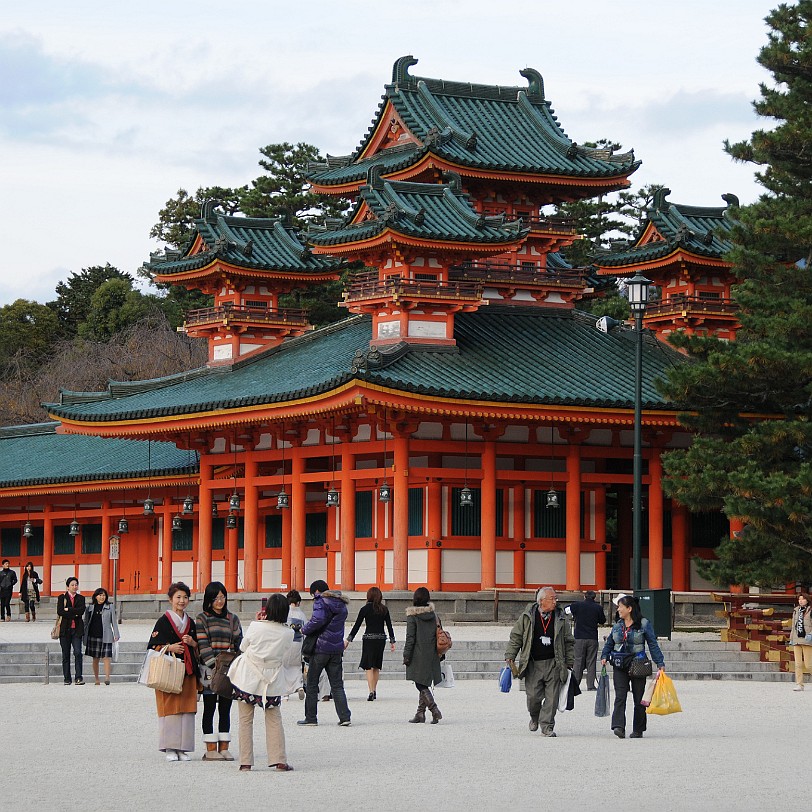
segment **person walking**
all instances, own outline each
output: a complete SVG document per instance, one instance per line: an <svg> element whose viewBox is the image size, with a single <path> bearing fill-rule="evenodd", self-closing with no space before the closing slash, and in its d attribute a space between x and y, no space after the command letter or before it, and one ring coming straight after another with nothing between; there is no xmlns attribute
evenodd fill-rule
<svg viewBox="0 0 812 812"><path fill-rule="evenodd" d="M650 622L642 616L638 600L628 594L616 599L619 621L613 625L611 632L604 645L601 655L601 664L605 665L611 652L623 652L629 655L627 659L639 656L645 656L646 645L661 673L665 668L663 655ZM633 714L631 738L642 738L647 725L646 708L640 703L645 692L646 676L634 677L630 675L628 667L613 667L613 683L615 691L614 707L611 721L612 731L618 738L624 738L626 726L626 701L630 689L633 696Z"/></svg>
<svg viewBox="0 0 812 812"><path fill-rule="evenodd" d="M387 638L384 629L384 624L388 632L391 651L394 652L396 641L389 611L383 600L381 590L377 587L370 587L367 592L367 603L361 609L345 643L345 649L354 639L362 622L366 625L362 640L362 650L359 668L365 671L369 690L368 701L374 701L377 697L376 691L383 660L383 656Z"/></svg>
<svg viewBox="0 0 812 812"><path fill-rule="evenodd" d="M191 594L189 587L184 582L177 582L170 585L168 592L170 607L156 622L150 637L148 648L159 649L184 661L185 674L181 693L175 694L155 690L156 704L159 721L159 750L165 752L167 762L190 761L189 753L195 750L195 736L194 723L199 685L196 624L186 612Z"/></svg>
<svg viewBox="0 0 812 812"><path fill-rule="evenodd" d="M85 650L85 655L92 658L92 666L96 685L100 685L99 662L103 659L105 676L105 685L110 685L111 671L111 661L114 643L118 642L120 638L114 606L109 601L109 596L105 588L97 588L93 594L90 605L85 608L83 639Z"/></svg>
<svg viewBox="0 0 812 812"><path fill-rule="evenodd" d="M314 656L310 656L306 685L305 718L296 723L303 726L314 726L318 724L317 715L319 687L319 677L326 669L339 726L346 727L351 726L351 716L346 697L343 681L344 627L347 616L349 600L338 591L330 589L324 580L316 580L310 586L310 593L314 598L311 618L302 628L302 635L318 634Z"/></svg>
<svg viewBox="0 0 812 812"><path fill-rule="evenodd" d="M228 594L225 586L220 582L213 582L205 586L202 611L196 618L198 653L203 681L203 711L202 722L203 740L207 748L202 760L212 761L217 760L233 761L234 757L229 750L230 736L230 717L232 698L216 694L210 688L210 682L219 654L239 654L243 634L239 618L228 610ZM218 732L214 733L214 721L215 709L218 713Z"/></svg>
<svg viewBox="0 0 812 812"><path fill-rule="evenodd" d="M33 562L29 561L26 564L22 575L20 589L20 599L25 611L25 618L27 623L32 619L36 623L36 609L40 601L39 585L43 582L34 568Z"/></svg>
<svg viewBox="0 0 812 812"><path fill-rule="evenodd" d="M10 563L9 559L4 559L0 571L0 620L7 622L11 622L11 603L14 586L18 580L16 572L10 568Z"/></svg>
<svg viewBox="0 0 812 812"><path fill-rule="evenodd" d="M557 596L554 588L547 586L539 589L536 595L536 602L527 606L516 622L511 632L505 656L506 662L516 676L524 678L527 708L530 716L529 731L534 732L540 729L545 737L557 737L554 728L560 690L574 664L574 640L570 626L562 610L557 607Z"/></svg>
<svg viewBox="0 0 812 812"><path fill-rule="evenodd" d="M284 772L293 770L287 759L284 732L280 707L281 697L295 691L301 680L301 642L296 640L297 634L287 623L289 610L288 598L280 594L273 594L268 598L263 619L251 622L240 645L242 653L231 665L228 675L234 687L234 697L239 700L239 755L241 771L250 771L254 765L253 726L255 707L264 708L267 760L268 766Z"/></svg>
<svg viewBox="0 0 812 812"><path fill-rule="evenodd" d="M809 593L802 592L797 595L795 608L793 612L790 639L789 643L793 648L795 671L795 682L794 691L804 691L804 672L812 673L812 610Z"/></svg>
<svg viewBox="0 0 812 812"><path fill-rule="evenodd" d="M78 591L78 580L74 575L66 579L67 591L58 597L57 606L57 615L61 618L59 635L59 639L62 652L62 662L64 685L72 685L70 659L73 652L75 668L75 685L84 685L83 674L82 644L84 633L85 598Z"/></svg>
<svg viewBox="0 0 812 812"><path fill-rule="evenodd" d="M596 595L594 590L589 590L584 593L584 600L570 604L564 612L571 615L574 621L574 652L573 679L576 685L580 685L585 667L587 674L587 691L596 691L596 669L598 650L598 626L606 624L606 617L602 606L595 601Z"/></svg>
<svg viewBox="0 0 812 812"><path fill-rule="evenodd" d="M431 685L437 685L442 679L439 655L437 651L437 629L439 621L428 589L419 586L413 593L413 605L406 609L407 626L403 657L403 662L406 667L406 679L414 682L419 694L418 706L414 717L408 720L411 723L424 723L427 708L432 715L432 724L436 724L443 718L431 690Z"/></svg>

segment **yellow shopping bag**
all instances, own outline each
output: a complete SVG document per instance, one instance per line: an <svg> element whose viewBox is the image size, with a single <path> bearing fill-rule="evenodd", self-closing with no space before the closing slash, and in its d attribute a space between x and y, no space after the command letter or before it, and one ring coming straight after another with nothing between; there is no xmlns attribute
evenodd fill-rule
<svg viewBox="0 0 812 812"><path fill-rule="evenodd" d="M650 704L646 709L646 714L666 715L674 713L682 712L673 681L663 672L657 678Z"/></svg>

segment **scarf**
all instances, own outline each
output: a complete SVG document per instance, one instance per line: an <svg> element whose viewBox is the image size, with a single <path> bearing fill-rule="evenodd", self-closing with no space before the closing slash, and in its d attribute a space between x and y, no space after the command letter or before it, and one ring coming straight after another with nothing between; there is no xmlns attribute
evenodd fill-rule
<svg viewBox="0 0 812 812"><path fill-rule="evenodd" d="M183 656L186 675L192 675L194 671L191 654L189 647L182 641L182 637L188 629L190 621L188 615L181 616L171 610L167 610L165 614L179 639L183 647Z"/></svg>
<svg viewBox="0 0 812 812"><path fill-rule="evenodd" d="M800 637L805 637L806 633L804 624L805 614L809 607L799 607L795 630L797 635Z"/></svg>

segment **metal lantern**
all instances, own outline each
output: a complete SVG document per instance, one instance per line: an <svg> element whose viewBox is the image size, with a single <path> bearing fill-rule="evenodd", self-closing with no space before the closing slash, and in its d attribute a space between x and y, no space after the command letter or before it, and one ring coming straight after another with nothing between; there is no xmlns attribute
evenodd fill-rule
<svg viewBox="0 0 812 812"><path fill-rule="evenodd" d="M177 532L181 531L183 526L182 524L182 520L179 514L175 514L172 519L172 532Z"/></svg>
<svg viewBox="0 0 812 812"><path fill-rule="evenodd" d="M232 494L229 499L229 507L231 511L238 511L240 508L240 497L236 490Z"/></svg>
<svg viewBox="0 0 812 812"><path fill-rule="evenodd" d="M26 521L24 525L23 532L23 536L26 538L31 538L33 535L33 529L30 521Z"/></svg>
<svg viewBox="0 0 812 812"><path fill-rule="evenodd" d="M648 303L649 289L652 284L650 280L638 273L626 282L627 296L632 313L642 313L646 308Z"/></svg>
<svg viewBox="0 0 812 812"><path fill-rule="evenodd" d="M381 484L379 489L378 498L379 502L383 503L387 503L391 501L391 488L388 483L385 482Z"/></svg>
<svg viewBox="0 0 812 812"><path fill-rule="evenodd" d="M218 506L217 502L213 501L212 504L212 518L216 519L217 517L218 519Z"/></svg>
<svg viewBox="0 0 812 812"><path fill-rule="evenodd" d="M154 515L154 501L149 496L144 500L143 507L143 516L150 516Z"/></svg>
<svg viewBox="0 0 812 812"><path fill-rule="evenodd" d="M182 513L186 515L193 514L194 510L194 501L190 494L184 499Z"/></svg>
<svg viewBox="0 0 812 812"><path fill-rule="evenodd" d="M340 502L339 492L333 487L327 492L326 507L338 507Z"/></svg>
<svg viewBox="0 0 812 812"><path fill-rule="evenodd" d="M80 526L78 522L74 519L70 525L69 532L69 536L75 536L79 535L80 531Z"/></svg>
<svg viewBox="0 0 812 812"><path fill-rule="evenodd" d="M559 508L559 500L558 493L551 487L546 496L546 508Z"/></svg>
<svg viewBox="0 0 812 812"><path fill-rule="evenodd" d="M118 526L118 534L121 535L129 533L128 519L122 517L119 521Z"/></svg>
<svg viewBox="0 0 812 812"><path fill-rule="evenodd" d="M237 529L237 515L230 512L227 517L226 522L226 529Z"/></svg>
<svg viewBox="0 0 812 812"><path fill-rule="evenodd" d="M460 507L473 507L473 495L471 489L466 486L460 491Z"/></svg>
<svg viewBox="0 0 812 812"><path fill-rule="evenodd" d="M277 509L289 509L289 496L286 492L283 487L277 495Z"/></svg>

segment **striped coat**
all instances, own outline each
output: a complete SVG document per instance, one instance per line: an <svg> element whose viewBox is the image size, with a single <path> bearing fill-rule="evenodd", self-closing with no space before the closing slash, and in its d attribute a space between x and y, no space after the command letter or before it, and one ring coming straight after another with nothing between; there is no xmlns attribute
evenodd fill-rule
<svg viewBox="0 0 812 812"><path fill-rule="evenodd" d="M228 611L223 617L207 612L201 612L196 618L197 636L200 662L209 668L214 668L217 653L229 651L239 653L239 648L243 635L239 618L234 614Z"/></svg>

